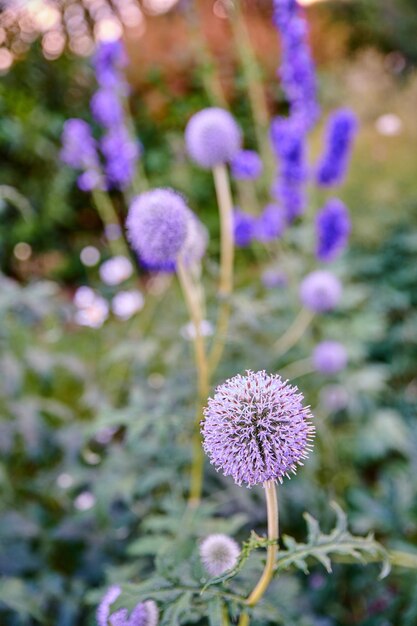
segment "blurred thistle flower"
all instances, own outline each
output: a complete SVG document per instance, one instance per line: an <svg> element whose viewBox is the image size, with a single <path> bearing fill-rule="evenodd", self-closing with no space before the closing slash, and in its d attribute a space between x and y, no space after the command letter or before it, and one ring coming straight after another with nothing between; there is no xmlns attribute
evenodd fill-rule
<svg viewBox="0 0 417 626"><path fill-rule="evenodd" d="M74 316L75 322L80 325L95 328L101 327L108 316L109 312L109 308L106 300L88 287L80 287L76 292L73 301L78 310L76 312Z"/></svg>
<svg viewBox="0 0 417 626"><path fill-rule="evenodd" d="M66 164L75 169L84 170L99 169L99 161L96 148L96 143L92 135L91 129L88 123L81 119L73 118L67 120L64 124L61 140L62 140L62 149L60 155L61 160Z"/></svg>
<svg viewBox="0 0 417 626"><path fill-rule="evenodd" d="M308 33L307 25L301 14L300 5L294 0L274 0L273 5L274 9L273 20L275 25L280 32L281 36L282 59L280 73L283 87L290 105L290 115L298 119L306 130L313 126L319 114L319 108L317 102L315 68L311 55L307 39Z"/></svg>
<svg viewBox="0 0 417 626"><path fill-rule="evenodd" d="M282 235L286 227L286 221L284 213L280 206L271 202L264 209L261 215L257 218L255 228L255 236L257 240L265 243L278 238Z"/></svg>
<svg viewBox="0 0 417 626"><path fill-rule="evenodd" d="M158 622L158 609L156 604L153 600L148 600L137 604L130 614L127 609L119 609L111 614L111 606L121 594L121 588L117 586L111 586L101 600L97 610L96 615L98 626L157 626Z"/></svg>
<svg viewBox="0 0 417 626"><path fill-rule="evenodd" d="M316 217L315 223L316 231L316 253L318 258L322 261L330 261L336 258L344 250L347 245L351 229L351 222L348 209L343 202L337 199L330 199L319 212Z"/></svg>
<svg viewBox="0 0 417 626"><path fill-rule="evenodd" d="M104 189L104 183L103 178L100 172L96 170L91 169L82 173L77 179L77 184L78 188L82 191L87 192L91 191L95 189Z"/></svg>
<svg viewBox="0 0 417 626"><path fill-rule="evenodd" d="M349 404L349 392L344 385L326 385L320 392L320 401L327 411L336 412L343 410L347 408Z"/></svg>
<svg viewBox="0 0 417 626"><path fill-rule="evenodd" d="M300 298L304 306L308 309L315 312L320 313L329 311L335 308L341 298L342 292L342 286L338 278L330 272L325 270L317 270L307 275L301 283L299 292Z"/></svg>
<svg viewBox="0 0 417 626"><path fill-rule="evenodd" d="M111 306L114 314L122 320L128 320L136 313L142 309L144 305L144 298L141 292L137 290L126 290L118 293L113 297Z"/></svg>
<svg viewBox="0 0 417 626"><path fill-rule="evenodd" d="M123 108L120 99L115 91L108 88L101 88L93 96L90 103L91 111L95 120L104 127L110 128L116 126L120 126L123 121Z"/></svg>
<svg viewBox="0 0 417 626"><path fill-rule="evenodd" d="M312 357L314 368L320 373L328 375L335 374L345 369L348 359L346 349L341 343L334 341L324 341L316 345Z"/></svg>
<svg viewBox="0 0 417 626"><path fill-rule="evenodd" d="M155 189L143 193L135 198L130 206L126 224L129 239L134 250L138 253L142 260L149 269L173 271L175 270L178 257L184 254L184 262L191 262L199 259L195 258L205 252L198 247L201 243L201 233L196 225L197 219L188 207L181 195L171 189ZM200 237L194 250L191 239L193 232L196 237Z"/></svg>
<svg viewBox="0 0 417 626"><path fill-rule="evenodd" d="M326 135L326 144L325 149L317 170L317 183L322 186L329 186L340 184L345 177L348 165L353 142L358 126L357 118L353 112L349 109L340 109L332 114L329 118Z"/></svg>
<svg viewBox="0 0 417 626"><path fill-rule="evenodd" d="M100 258L100 252L96 247L92 246L86 246L81 250L80 255L80 259L83 264L88 267L93 267L99 262Z"/></svg>
<svg viewBox="0 0 417 626"><path fill-rule="evenodd" d="M126 256L119 255L107 260L103 262L99 269L100 278L105 284L113 286L117 285L127 280L133 274L133 266L130 260Z"/></svg>
<svg viewBox="0 0 417 626"><path fill-rule="evenodd" d="M215 107L204 109L193 115L188 122L185 132L185 139L187 151L190 157L199 165L204 168L209 169L217 165L223 164L232 160L240 150L242 138L241 130L234 118L228 111Z"/></svg>
<svg viewBox="0 0 417 626"><path fill-rule="evenodd" d="M202 562L206 570L212 577L216 577L233 568L237 564L240 554L240 546L231 538L224 534L212 534L205 538L200 544L199 551Z"/></svg>
<svg viewBox="0 0 417 626"><path fill-rule="evenodd" d="M93 58L93 64L96 74L97 80L101 86L112 88L119 85L121 80L121 71L127 66L128 58L122 41L118 40L119 41L105 42L100 43Z"/></svg>
<svg viewBox="0 0 417 626"><path fill-rule="evenodd" d="M289 476L289 472L295 473L296 469L308 455L314 433L314 427L311 422L311 413L308 407L303 407L303 397L296 387L282 380L279 375L270 375L263 371L255 372L247 371L246 376L238 375L219 386L204 412L206 420L202 423L203 446L213 465L225 475L231 475L237 484L246 483L248 487L270 480L282 482L284 476Z"/></svg>
<svg viewBox="0 0 417 626"><path fill-rule="evenodd" d="M140 143L132 138L125 126L111 127L101 141L101 149L106 161L105 170L107 181L110 188L124 189L132 182L135 172L136 163L141 153L141 147Z"/></svg>
<svg viewBox="0 0 417 626"><path fill-rule="evenodd" d="M180 333L183 338L187 340L194 340L196 336L196 329L195 325L191 322L190 322L185 325L181 329ZM202 320L200 326L200 332L201 336L206 337L212 336L214 331L213 326L208 320Z"/></svg>
<svg viewBox="0 0 417 626"><path fill-rule="evenodd" d="M262 160L257 152L250 150L242 150L233 157L231 164L231 173L234 178L240 180L255 180L261 175L263 168Z"/></svg>
<svg viewBox="0 0 417 626"><path fill-rule="evenodd" d="M234 209L234 240L237 247L245 247L250 245L254 238L256 226L256 218L255 216L245 212L238 208Z"/></svg>

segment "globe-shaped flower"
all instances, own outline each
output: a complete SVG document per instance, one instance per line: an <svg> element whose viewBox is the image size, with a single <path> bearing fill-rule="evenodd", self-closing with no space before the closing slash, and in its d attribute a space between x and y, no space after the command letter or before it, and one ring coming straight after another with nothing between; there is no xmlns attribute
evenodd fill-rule
<svg viewBox="0 0 417 626"><path fill-rule="evenodd" d="M212 576L219 576L228 570L232 569L237 563L240 553L239 545L231 538L224 534L213 534L205 538L200 545L199 551L201 559L206 570Z"/></svg>
<svg viewBox="0 0 417 626"><path fill-rule="evenodd" d="M223 164L230 161L239 152L241 144L241 131L233 116L226 110L214 107L201 110L192 116L187 125L185 133L185 140L188 153L193 160L199 165L204 168L210 169L217 165Z"/></svg>
<svg viewBox="0 0 417 626"><path fill-rule="evenodd" d="M311 311L318 313L326 312L335 308L341 298L342 288L340 281L334 274L325 270L317 270L306 276L301 283L300 288L300 298L304 306Z"/></svg>
<svg viewBox="0 0 417 626"><path fill-rule="evenodd" d="M256 372L248 371L246 376L238 375L228 380L217 388L214 397L209 399L202 428L204 450L208 455L212 464L226 475L231 475L237 484L245 483L248 487L270 480L282 482L283 477L295 472L297 467L306 458L311 447L311 440L314 434L314 427L311 422L311 413L308 407L303 406L303 397L296 387L282 380L279 375L270 375L263 371Z"/></svg>
<svg viewBox="0 0 417 626"><path fill-rule="evenodd" d="M165 268L175 268L177 259L183 248L188 236L188 227L191 213L182 197L171 189L155 189L143 193L135 198L130 207L126 223L128 236L133 248L150 268L158 269Z"/></svg>
<svg viewBox="0 0 417 626"><path fill-rule="evenodd" d="M312 358L315 369L319 372L328 375L338 373L346 367L348 359L346 349L342 344L336 341L323 341L316 346L313 352Z"/></svg>

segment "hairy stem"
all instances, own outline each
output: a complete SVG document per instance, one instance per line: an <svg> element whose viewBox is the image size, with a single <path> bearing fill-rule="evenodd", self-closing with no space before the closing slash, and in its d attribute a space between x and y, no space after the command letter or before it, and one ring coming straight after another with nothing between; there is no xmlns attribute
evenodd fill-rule
<svg viewBox="0 0 417 626"><path fill-rule="evenodd" d="M261 599L266 591L272 579L275 566L276 557L278 550L279 520L277 493L275 482L271 480L264 482L264 487L266 499L268 527L268 538L271 542L267 548L267 557L265 567L261 577L253 590L247 599L246 604L251 607L255 606ZM239 626L249 626L249 617L247 613L243 613L239 621Z"/></svg>
<svg viewBox="0 0 417 626"><path fill-rule="evenodd" d="M273 347L275 352L282 356L292 348L303 335L313 319L314 314L306 309L302 309L291 325L287 330L275 343Z"/></svg>
<svg viewBox="0 0 417 626"><path fill-rule="evenodd" d="M198 505L201 498L204 461L204 454L201 443L200 428L200 423L203 416L202 410L206 402L209 391L210 383L209 371L206 352L205 341L201 331L201 327L203 319L201 298L199 297L197 285L195 286L191 273L180 259L177 264L177 273L184 296L185 301L194 330L193 341L197 378L198 395L196 416L193 437L193 457L191 471L189 501L189 505L194 507Z"/></svg>
<svg viewBox="0 0 417 626"><path fill-rule="evenodd" d="M221 233L220 272L219 290L220 304L216 331L211 350L209 359L210 371L214 371L221 359L224 347L230 316L230 298L233 289L234 253L233 216L233 203L228 174L225 164L222 164L214 167L213 172L216 194L219 208Z"/></svg>

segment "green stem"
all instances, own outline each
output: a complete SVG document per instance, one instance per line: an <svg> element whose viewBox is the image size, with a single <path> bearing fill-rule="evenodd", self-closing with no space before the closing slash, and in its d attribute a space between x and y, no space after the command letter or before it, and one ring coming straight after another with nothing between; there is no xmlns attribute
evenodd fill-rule
<svg viewBox="0 0 417 626"><path fill-rule="evenodd" d="M121 229L117 214L111 200L107 193L96 189L92 191L92 194L94 202L100 217L105 227L110 227L115 226L119 229ZM113 256L121 255L129 258L130 254L128 247L121 231L120 232L120 236L115 239L108 239L109 247Z"/></svg>
<svg viewBox="0 0 417 626"><path fill-rule="evenodd" d="M210 371L214 372L222 356L226 339L230 316L230 298L233 290L234 276L234 246L233 223L233 202L227 170L225 164L217 165L213 170L213 174L220 216L221 234L220 273L219 289L220 305L216 330L209 358Z"/></svg>
<svg viewBox="0 0 417 626"><path fill-rule="evenodd" d="M277 494L276 486L274 480L269 480L264 482L265 497L266 495L268 529L268 538L271 542L267 548L267 557L265 567L261 577L253 590L247 599L246 604L250 607L254 607L261 599L265 593L274 575L275 562L278 549L279 523L279 518ZM249 617L247 613L243 613L240 618L239 622L239 626L249 626Z"/></svg>
<svg viewBox="0 0 417 626"><path fill-rule="evenodd" d="M178 259L177 268L177 272L178 276L194 331L193 341L197 378L198 395L196 416L193 435L193 457L191 471L189 501L189 505L193 507L197 507L201 499L204 464L204 455L201 443L200 428L200 423L203 417L203 409L206 403L209 392L210 382L209 369L207 361L205 342L201 329L203 318L201 300L198 296L199 291L194 283L191 275L188 269L182 261Z"/></svg>
<svg viewBox="0 0 417 626"><path fill-rule="evenodd" d="M302 309L291 325L287 330L275 343L273 347L280 357L281 357L293 347L303 335L307 329L314 317L314 314L310 311L306 309Z"/></svg>

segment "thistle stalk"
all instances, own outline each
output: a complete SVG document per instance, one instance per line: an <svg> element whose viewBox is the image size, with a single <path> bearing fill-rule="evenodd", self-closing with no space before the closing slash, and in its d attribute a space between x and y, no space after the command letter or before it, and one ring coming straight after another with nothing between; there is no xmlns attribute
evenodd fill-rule
<svg viewBox="0 0 417 626"><path fill-rule="evenodd" d="M209 391L210 383L209 369L207 361L205 342L201 329L203 318L201 298L198 295L198 290L193 280L191 273L182 260L178 260L177 267L177 273L191 321L194 329L193 341L195 361L197 373L197 383L198 393L196 415L193 437L193 457L191 469L189 504L192 508L198 506L201 498L204 460L204 455L202 447L199 427L203 414L203 408L206 402Z"/></svg>
<svg viewBox="0 0 417 626"><path fill-rule="evenodd" d="M267 549L267 558L263 573L257 584L245 602L250 607L254 607L261 599L265 593L271 581L274 572L276 557L278 550L279 520L277 493L275 483L272 479L264 482L264 487L266 499L268 527L268 537L269 543ZM250 620L248 613L243 613L240 618L238 626L249 626Z"/></svg>
<svg viewBox="0 0 417 626"><path fill-rule="evenodd" d="M220 305L216 330L209 358L209 365L211 373L215 370L222 357L230 316L230 298L233 289L234 275L234 247L233 224L233 202L227 170L225 164L214 166L213 173L220 217L221 235L220 270L219 295L221 300Z"/></svg>

